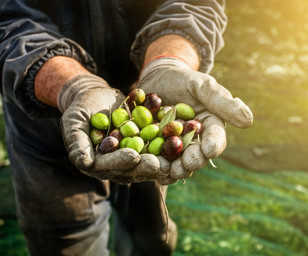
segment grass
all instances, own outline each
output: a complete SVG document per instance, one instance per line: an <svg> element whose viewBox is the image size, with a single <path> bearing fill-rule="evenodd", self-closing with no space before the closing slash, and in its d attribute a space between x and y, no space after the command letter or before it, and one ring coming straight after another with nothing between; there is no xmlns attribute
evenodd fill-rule
<svg viewBox="0 0 308 256"><path fill-rule="evenodd" d="M308 139L307 127L308 107L307 100L308 90L308 17L306 13L308 9L308 2L304 0L289 1L285 0L227 0L227 11L229 23L224 36L226 45L217 56L212 74L218 82L228 88L234 96L242 98L250 107L254 114L254 123L251 128L243 130L227 125L228 147L219 159L214 159L217 169L209 166L199 171L184 184L179 182L169 187L167 204L170 216L177 222L179 230L179 240L175 256L187 255L192 256L220 255L253 256L305 256L308 249L308 225L306 220L308 216L308 166L306 162ZM0 255L27 255L24 241L14 216L15 211L9 169L0 168ZM3 140L0 143L0 158L3 165L8 162ZM3 119L0 115L0 136L3 138Z"/></svg>
<svg viewBox="0 0 308 256"><path fill-rule="evenodd" d="M175 256L186 255L196 256L217 255L235 255L239 256L250 255L274 256L278 255L285 256L291 255L304 256L308 248L308 225L306 221L308 214L308 173L300 170L289 171L289 170L267 173L255 172L233 165L222 159L214 159L218 169L208 166L195 173L193 177L187 180L184 185L181 181L169 186L167 204L170 216L176 221L179 231L179 238L177 250ZM1 255L28 255L25 247L25 243L15 219L6 217L0 220L0 249ZM8 172L5 176L10 177Z"/></svg>
<svg viewBox="0 0 308 256"><path fill-rule="evenodd" d="M27 249L25 245L25 241L23 236L20 230L17 222L16 219L13 219L8 218L4 219L0 219L0 251L1 255L10 256L28 256L29 254Z"/></svg>
<svg viewBox="0 0 308 256"><path fill-rule="evenodd" d="M170 214L178 224L180 236L177 255L274 255L304 255L308 249L308 225L305 224L308 212L307 202L308 198L307 181L308 173L301 171L285 171L266 173L252 172L244 168L240 168L220 159L216 159L215 164L219 167L215 169L209 166L199 171L184 184L178 183L170 187L167 202Z"/></svg>

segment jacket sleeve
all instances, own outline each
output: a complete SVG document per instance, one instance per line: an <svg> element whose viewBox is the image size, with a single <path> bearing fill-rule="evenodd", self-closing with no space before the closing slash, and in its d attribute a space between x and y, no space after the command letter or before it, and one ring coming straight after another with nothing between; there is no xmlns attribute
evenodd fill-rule
<svg viewBox="0 0 308 256"><path fill-rule="evenodd" d="M61 36L57 28L45 14L26 4L26 0L0 0L0 80L3 99L17 105L28 115L33 118L54 116L60 113L57 110L41 103L35 98L34 91L34 79L36 74L44 63L51 58L55 56L68 56L76 59L92 72L95 72L95 64L91 57L84 51L82 47L70 40Z"/></svg>
<svg viewBox="0 0 308 256"><path fill-rule="evenodd" d="M142 68L146 48L154 40L164 35L171 34L181 35L191 41L195 46L200 57L201 63L200 71L207 73L212 69L215 55L224 45L224 41L222 35L226 27L227 19L225 12L225 0L190 0L182 1L168 0L158 8L148 20L138 33L131 49L131 59L139 70Z"/></svg>

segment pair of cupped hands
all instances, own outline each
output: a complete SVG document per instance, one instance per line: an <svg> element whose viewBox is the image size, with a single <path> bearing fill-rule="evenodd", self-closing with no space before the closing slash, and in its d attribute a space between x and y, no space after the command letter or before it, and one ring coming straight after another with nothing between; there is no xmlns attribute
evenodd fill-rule
<svg viewBox="0 0 308 256"><path fill-rule="evenodd" d="M167 185L191 176L196 171L205 166L209 160L220 155L226 147L226 135L225 126L226 122L240 128L249 127L253 121L253 115L249 107L238 98L234 98L228 90L222 86L210 75L192 70L182 61L175 58L160 58L150 62L142 71L137 87L143 89L145 93L157 93L161 98L164 105L173 106L180 102L187 103L195 109L196 117L203 123L204 128L198 142L194 143L187 147L181 156L172 162L168 161L161 156L157 156L150 154L138 154L135 150L127 148L119 149L111 153L103 154L93 148L90 138L90 119L93 114L100 112L107 114L120 106L126 97L118 90L111 88L103 79L91 74L77 76L65 84L58 96L58 102L63 115L61 121L63 136L70 160L79 170L87 175L100 179L108 179L121 184L148 181L157 181L162 185Z"/></svg>

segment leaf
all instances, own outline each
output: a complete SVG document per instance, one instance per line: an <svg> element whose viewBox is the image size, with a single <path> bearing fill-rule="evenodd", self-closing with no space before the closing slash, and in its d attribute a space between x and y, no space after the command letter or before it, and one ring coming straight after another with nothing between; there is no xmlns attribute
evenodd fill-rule
<svg viewBox="0 0 308 256"><path fill-rule="evenodd" d="M158 136L161 137L162 135L162 130L164 126L170 122L174 121L176 117L176 110L174 107L168 111L163 117L159 124L159 131Z"/></svg>
<svg viewBox="0 0 308 256"><path fill-rule="evenodd" d="M195 129L191 131L182 137L183 146L183 150L185 150L191 143L194 137L196 130L197 129Z"/></svg>

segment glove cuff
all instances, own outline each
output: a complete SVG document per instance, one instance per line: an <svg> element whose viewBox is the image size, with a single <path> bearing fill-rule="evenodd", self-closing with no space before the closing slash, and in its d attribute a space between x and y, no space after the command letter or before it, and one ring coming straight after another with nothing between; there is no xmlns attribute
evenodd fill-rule
<svg viewBox="0 0 308 256"><path fill-rule="evenodd" d="M57 97L57 104L58 108L62 113L65 112L68 107L69 107L76 97L85 91L90 89L103 88L109 88L109 86L105 80L95 75L91 74L83 74L75 77L70 80L64 84L64 85L61 89Z"/></svg>
<svg viewBox="0 0 308 256"><path fill-rule="evenodd" d="M174 56L168 56L162 55L164 56L159 56L152 59L149 63L144 66L140 73L139 81L140 85L142 81L145 80L153 75L158 71L163 70L161 69L176 67L186 69L191 69L191 68L187 62L182 59L179 58Z"/></svg>

